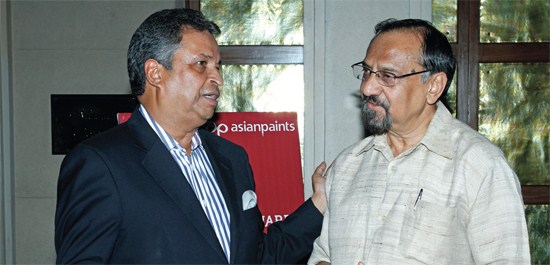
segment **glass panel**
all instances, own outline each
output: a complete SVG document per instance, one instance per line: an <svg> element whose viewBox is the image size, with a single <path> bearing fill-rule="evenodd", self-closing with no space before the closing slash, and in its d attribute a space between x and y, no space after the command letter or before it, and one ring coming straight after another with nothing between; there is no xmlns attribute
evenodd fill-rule
<svg viewBox="0 0 550 265"><path fill-rule="evenodd" d="M441 0L432 0L432 22L436 28L445 34L451 43L457 43L457 1Z"/></svg>
<svg viewBox="0 0 550 265"><path fill-rule="evenodd" d="M224 0L200 0L200 9L206 17L212 19L221 29L222 33L217 39L220 45L303 45L304 41L303 30L303 0L297 0L290 1L284 0L266 0L246 1Z"/></svg>
<svg viewBox="0 0 550 265"><path fill-rule="evenodd" d="M297 112L299 132L301 138L303 134L304 94L303 65L224 65L223 69L224 85L220 88L221 94L218 107L218 111L223 112L283 112Z"/></svg>
<svg viewBox="0 0 550 265"><path fill-rule="evenodd" d="M447 100L451 108L451 112L456 118L456 106L457 88L456 84L457 82L456 71L452 82L447 93Z"/></svg>
<svg viewBox="0 0 550 265"><path fill-rule="evenodd" d="M480 42L485 43L514 42L546 42L550 41L550 30L547 29L550 24L550 1L544 0L525 0L521 1L499 0L481 0L480 5Z"/></svg>
<svg viewBox="0 0 550 265"><path fill-rule="evenodd" d="M500 63L496 64L480 64L480 80L479 131L502 149L511 165L519 177L522 184L550 184L550 99L550 64L546 63L536 64L523 64Z"/></svg>
<svg viewBox="0 0 550 265"><path fill-rule="evenodd" d="M528 228L531 257L531 264L550 264L550 249L548 246L548 242L550 242L550 213L548 205L530 205L525 207L525 210Z"/></svg>
<svg viewBox="0 0 550 265"><path fill-rule="evenodd" d="M219 106L219 111L291 111L302 112L304 108L304 98L303 65L224 65L223 69L224 85L220 88L222 93Z"/></svg>

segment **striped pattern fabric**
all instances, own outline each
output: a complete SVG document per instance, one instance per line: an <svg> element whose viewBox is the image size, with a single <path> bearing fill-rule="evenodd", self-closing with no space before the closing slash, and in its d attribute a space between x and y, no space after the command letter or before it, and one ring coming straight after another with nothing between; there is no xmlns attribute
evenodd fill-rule
<svg viewBox="0 0 550 265"><path fill-rule="evenodd" d="M179 166L202 206L203 209L212 226L225 253L229 262L230 259L230 216L223 196L215 179L215 174L201 141L198 132L193 136L191 146L192 151L191 155L187 155L186 150L180 145L156 123L152 117L147 112L142 104L139 109L141 113L168 149Z"/></svg>

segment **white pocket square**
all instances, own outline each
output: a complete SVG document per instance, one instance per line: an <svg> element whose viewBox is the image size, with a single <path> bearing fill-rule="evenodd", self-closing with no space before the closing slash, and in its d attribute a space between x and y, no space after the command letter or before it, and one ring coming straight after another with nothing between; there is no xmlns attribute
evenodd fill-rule
<svg viewBox="0 0 550 265"><path fill-rule="evenodd" d="M256 206L257 202L257 197L255 192L251 190L246 190L242 195L243 207L243 211L250 209Z"/></svg>

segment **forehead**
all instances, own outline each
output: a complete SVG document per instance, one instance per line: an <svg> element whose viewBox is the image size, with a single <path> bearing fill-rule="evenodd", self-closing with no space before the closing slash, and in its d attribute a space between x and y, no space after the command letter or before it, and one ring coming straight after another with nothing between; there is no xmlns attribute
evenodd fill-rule
<svg viewBox="0 0 550 265"><path fill-rule="evenodd" d="M220 56L219 49L218 45L214 37L207 31L199 31L191 29L186 29L182 31L181 47L178 52L184 53L189 55L200 56L206 59L210 59L218 61L220 60Z"/></svg>
<svg viewBox="0 0 550 265"><path fill-rule="evenodd" d="M367 51L366 59L387 60L391 61L394 60L404 60L408 61L419 62L422 54L422 44L420 36L415 31L395 30L394 31L386 32L380 34L373 39Z"/></svg>

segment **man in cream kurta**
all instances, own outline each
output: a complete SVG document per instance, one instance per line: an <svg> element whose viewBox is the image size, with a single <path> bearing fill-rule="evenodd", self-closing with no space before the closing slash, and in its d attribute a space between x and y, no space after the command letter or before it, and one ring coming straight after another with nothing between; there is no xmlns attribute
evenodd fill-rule
<svg viewBox="0 0 550 265"><path fill-rule="evenodd" d="M520 185L499 149L466 125L454 119L441 103L426 134L419 144L396 157L393 156L385 136L371 136L344 150L333 164L327 177L326 191L329 202L320 238L316 241L310 263L316 265L317 261L326 260L336 264L357 264L360 260L365 264L488 264L496 258L508 259L508 264L529 264L529 251L523 205L521 201Z"/></svg>
<svg viewBox="0 0 550 265"><path fill-rule="evenodd" d="M365 127L372 135L345 149L334 161L327 176L326 190L329 206L326 212L320 237L315 241L313 253L308 264L328 263L337 264L487 264L530 264L528 237L520 186L517 177L498 148L467 125L455 119L439 99L450 78L437 70L438 66L420 59L410 61L411 58L428 58L425 47L423 56L413 55L422 51L420 43L428 38L418 28L432 27L427 22L416 20L392 21L377 28L377 34L369 47L365 60L357 64L360 68L358 78L362 79L361 90L364 96L363 109ZM407 79L401 79L402 74L389 71L395 66L413 69ZM428 69L427 77L419 77L419 64ZM391 122L381 121L380 116L391 117ZM450 66L455 64L451 53ZM454 67L445 72L454 72Z"/></svg>

